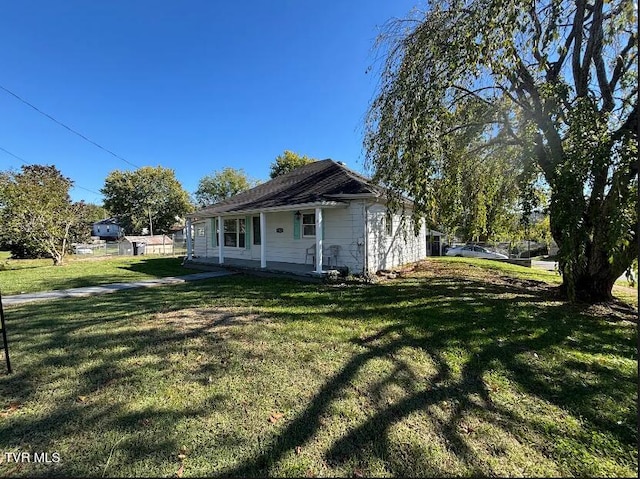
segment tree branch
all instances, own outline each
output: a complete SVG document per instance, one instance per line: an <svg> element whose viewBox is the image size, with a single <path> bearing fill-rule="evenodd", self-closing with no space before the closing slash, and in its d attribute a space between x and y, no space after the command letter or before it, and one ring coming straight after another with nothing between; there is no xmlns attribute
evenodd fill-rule
<svg viewBox="0 0 640 479"><path fill-rule="evenodd" d="M638 55L632 55L626 65L624 59L631 49L635 46L637 39L637 33L632 33L629 37L627 45L622 49L616 60L616 64L609 84L610 91L615 91L617 85L622 76L624 75L635 62L635 57Z"/></svg>
<svg viewBox="0 0 640 479"><path fill-rule="evenodd" d="M636 102L626 121L615 131L613 133L611 137L611 141L615 142L620 140L627 134L635 132L638 130L638 101L636 98Z"/></svg>
<svg viewBox="0 0 640 479"><path fill-rule="evenodd" d="M573 22L575 38L572 59L572 68L577 97L580 97L586 95L587 87L587 78L583 76L583 71L580 65L580 57L582 46L583 36L585 9L586 2L581 0L577 0L576 11Z"/></svg>

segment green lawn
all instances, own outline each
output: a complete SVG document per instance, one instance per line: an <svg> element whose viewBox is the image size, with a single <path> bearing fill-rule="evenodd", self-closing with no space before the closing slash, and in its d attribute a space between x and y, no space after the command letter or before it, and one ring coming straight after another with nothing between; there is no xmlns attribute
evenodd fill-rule
<svg viewBox="0 0 640 479"><path fill-rule="evenodd" d="M181 266L182 258L162 256L123 256L94 258L78 257L68 257L63 266L53 266L51 260L9 260L5 252L4 258L0 258L0 290L3 295L9 295L104 284L110 283L135 281L167 276L185 275L194 272Z"/></svg>
<svg viewBox="0 0 640 479"><path fill-rule="evenodd" d="M523 268L494 268L481 261L427 260L423 267L378 285L318 285L237 275L195 283L14 307L6 310L14 375L0 377L0 452L58 452L62 460L58 464L0 463L1 476L94 476L123 477L257 476L630 476L637 475L637 333L634 310L620 302L606 306L569 305L556 299L554 288Z"/></svg>

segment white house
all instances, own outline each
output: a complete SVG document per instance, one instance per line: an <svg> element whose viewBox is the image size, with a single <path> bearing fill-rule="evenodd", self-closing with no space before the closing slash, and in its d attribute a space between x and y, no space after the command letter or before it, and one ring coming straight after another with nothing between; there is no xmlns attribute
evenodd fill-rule
<svg viewBox="0 0 640 479"><path fill-rule="evenodd" d="M311 163L216 204L187 215L187 232L193 231L195 235L187 237L187 262L231 263L235 260L245 260L265 269L274 268L276 264L308 265L308 272L322 273L328 269L347 268L353 273L372 273L419 260L426 255L426 229L423 224L416 233L410 220L403 221L399 214L390 214L386 206L384 191L359 174L347 168L344 164L328 159ZM411 212L411 203L407 202L406 208Z"/></svg>
<svg viewBox="0 0 640 479"><path fill-rule="evenodd" d="M117 218L107 218L97 222L92 223L92 236L98 237L104 240L114 240L122 236L124 232L118 223Z"/></svg>

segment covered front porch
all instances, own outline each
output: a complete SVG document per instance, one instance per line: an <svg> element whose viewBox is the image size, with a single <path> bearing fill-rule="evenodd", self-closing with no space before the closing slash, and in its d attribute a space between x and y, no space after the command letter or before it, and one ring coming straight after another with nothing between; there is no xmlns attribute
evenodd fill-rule
<svg viewBox="0 0 640 479"><path fill-rule="evenodd" d="M291 205L259 211L247 210L228 212L214 216L187 218L187 262L252 269L267 271L278 271L295 274L314 274L321 276L331 269L337 270L343 259L348 257L349 250L345 248L341 240L333 234L339 226L341 217L348 217L347 204L333 201L329 202L324 201L320 203ZM341 211L341 215L333 217L333 227L329 227L329 242L325 237L325 215L327 211ZM195 238L191 238L192 220L196 223Z"/></svg>

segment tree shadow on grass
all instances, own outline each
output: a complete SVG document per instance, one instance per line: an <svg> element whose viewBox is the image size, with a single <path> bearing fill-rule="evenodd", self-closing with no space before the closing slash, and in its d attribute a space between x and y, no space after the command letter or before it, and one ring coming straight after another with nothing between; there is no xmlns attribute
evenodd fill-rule
<svg viewBox="0 0 640 479"><path fill-rule="evenodd" d="M121 269L144 274L155 277L178 276L195 273L199 270L189 269L183 266L182 265L183 258L170 257L143 257L138 257L139 261L123 266L118 267Z"/></svg>
<svg viewBox="0 0 640 479"><path fill-rule="evenodd" d="M77 365L76 384L59 397L52 410L26 417L14 416L0 423L0 447L9 450L24 443L47 450L76 428L101 428L111 433L100 453L107 454L121 436L114 464L143 462L149 455L160 470L168 470L167 459L181 446L174 435L159 440L157 433L186 417L197 418L219 407L225 397L214 394L192 407L149 408L142 411L127 410L127 398L111 403L100 400L102 391L117 389L121 383L132 389L147 387L140 373L164 378L168 359L187 343L176 339L206 338L212 357L226 357L226 338L216 337L216 326L234 324L234 315L217 316L217 324L205 321L187 327L138 331L136 320L191 308L257 308L257 319L272 319L286 325L334 321L346 325L354 353L331 375L296 416L259 448L233 467L209 469L208 475L239 476L265 476L271 474L286 458L324 432L333 407L343 398L352 394L359 377L377 360L391 363L391 373L368 379L365 390L358 390L374 404L366 417L339 435L323 453L327 470L344 472L358 468L367 473L372 463L383 462L387 474L415 476L451 475L446 463L429 457L421 444L397 445L391 430L419 412L431 421L433 432L446 450L452 452L461 474L484 475L498 473L470 438L467 418L479 414L488 424L526 444L533 436L550 439L557 432L545 430L546 426L498 402L488 376L497 371L529 397L561 409L584 422L586 430L603 431L625 446L634 445L638 433L628 429L631 410L620 426L601 410L599 396L605 394L628 403L637 382L626 373L599 366L575 356L555 362L546 357L566 349L593 356L608 348L608 353L625 359L636 355L634 326L603 320L581 312L580 308L549 300L542 292L508 284L490 287L481 281L446 278L400 282L371 287L335 288L238 276L151 290L129 291L102 297L58 301L12 309L9 330L18 351L15 376L0 379L0 396L26 404L39 401L42 381L65 381L68 365ZM78 464L55 470L53 474L88 475L87 463L101 463L94 473L101 473L105 457L83 456L79 450ZM433 366L433 374L417 376L404 351L424 355ZM228 373L220 362L210 361L193 373L200 381ZM383 401L384 391L393 386L404 392L390 404ZM574 464L559 472L586 475L592 470ZM467 355L458 362L450 359L457 350ZM412 463L404 459L407 453L419 457ZM223 443L234 448L234 438L225 438ZM446 414L435 414L435 408L446 409ZM78 402L78 396L88 396L88 402ZM145 358L139 367L132 359ZM29 476L42 473L38 469L29 471Z"/></svg>
<svg viewBox="0 0 640 479"><path fill-rule="evenodd" d="M126 291L104 297L78 298L10 308L7 313L8 333L15 374L0 377L0 410L15 405L0 421L0 451L54 452L71 437L91 436L96 430L109 433L100 443L67 445L60 464L6 464L3 473L36 477L100 475L104 470L117 477L119 472L108 471L106 461L111 451L115 455L109 467L125 464L130 471L138 462L148 464L140 471L171 467L178 468L177 456L181 442L172 431L177 422L210 414L224 401L225 395L212 390L191 404L154 401L142 409L130 410L130 397L146 388L151 396L163 397L162 384L171 384L171 359L176 353L189 354L188 340L212 333L203 326L184 331L171 327L139 329L139 316L148 318L170 308L168 300L170 293L165 290ZM186 303L172 301L174 309L184 308ZM158 383L150 382L149 377L157 378Z"/></svg>
<svg viewBox="0 0 640 479"><path fill-rule="evenodd" d="M324 455L331 470L347 465L363 470L376 459L388 464L391 474L415 476L440 476L452 474L438 463L427 460L414 470L395 455L397 447L390 438L390 429L416 412L429 412L432 405L453 404L447 420L434 420L440 438L463 465L464 474L483 475L495 473L484 456L472 447L465 431L464 417L479 410L498 427L524 441L529 439L521 432L529 427L545 437L545 429L531 419L517 416L509 409L495 405L485 376L497 367L529 395L562 409L587 423L587 428L599 429L632 449L638 434L630 429L635 412L630 410L622 427L604 417L598 406L597 396L615 388L614 398L628 401L634 394L634 376L600 369L596 374L597 387L577 389L570 375L585 366L568 361L563 364L546 366L533 358L567 345L567 339L581 331L588 337L601 339L589 342L585 339L570 347L595 354L606 344L618 344L615 353L623 358L635 355L634 339L622 340L620 331L612 333L611 324L580 313L579 309L565 304L547 304L546 297L515 286L494 286L488 292L485 284L473 281L455 282L443 280L426 284L389 286L349 291L341 295L335 315L354 313L362 323L375 317L393 317L394 323L369 336L354 341L365 349L352 357L320 390L301 414L291 421L266 450L220 475L233 477L260 476L271 474L277 464L298 447L310 443L323 427L323 421L333 404L349 390L357 376L370 362L383 358L395 364L394 374L375 380L367 393L373 395L385 388L387 382L399 383L393 378L404 372L411 377L409 365L397 359L398 353L408 348L428 354L437 370L418 393L405 383L405 397L392 404L377 408L376 412L362 423L337 439ZM447 355L452 346L466 347L471 355L458 374L453 374ZM289 321L310 321L308 315L289 314ZM316 298L302 301L308 309L319 305ZM586 467L569 470L573 475L592 472ZM426 296L440 301L429 301L430 307L419 302ZM394 300L404 302L401 311L394 307ZM452 289L458 293L456 300L450 301Z"/></svg>

